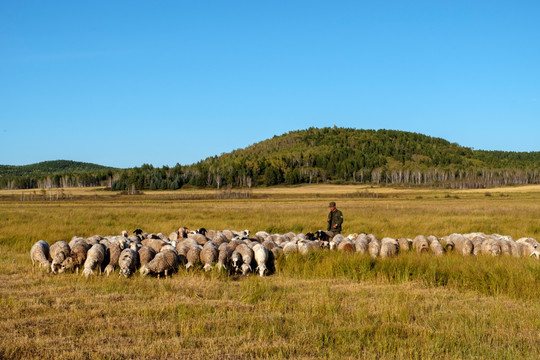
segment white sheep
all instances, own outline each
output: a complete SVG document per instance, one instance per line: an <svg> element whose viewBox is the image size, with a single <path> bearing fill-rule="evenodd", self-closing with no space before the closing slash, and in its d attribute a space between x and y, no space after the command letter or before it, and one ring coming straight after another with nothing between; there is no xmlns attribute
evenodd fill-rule
<svg viewBox="0 0 540 360"><path fill-rule="evenodd" d="M40 267L45 267L48 271L51 265L50 260L52 260L50 257L50 248L47 242L43 240L38 240L32 247L30 251L30 255L32 263L33 269L37 261Z"/></svg>
<svg viewBox="0 0 540 360"><path fill-rule="evenodd" d="M84 275L87 279L91 275L93 275L96 270L101 274L101 265L105 258L105 246L99 243L94 245L89 249L87 253L87 257L83 267L82 275Z"/></svg>
<svg viewBox="0 0 540 360"><path fill-rule="evenodd" d="M267 264L269 261L270 257L270 253L268 249L266 248L261 244L258 244L253 247L254 256L257 264L256 272L257 270L262 278L268 271L268 267Z"/></svg>
<svg viewBox="0 0 540 360"><path fill-rule="evenodd" d="M368 245L368 251L369 255L374 259L378 257L379 255L381 247L381 244L377 238L375 237L376 238L371 238L371 239Z"/></svg>
<svg viewBox="0 0 540 360"><path fill-rule="evenodd" d="M428 252L429 250L429 242L425 236L421 235L417 235L413 240L413 249L414 249L419 253Z"/></svg>

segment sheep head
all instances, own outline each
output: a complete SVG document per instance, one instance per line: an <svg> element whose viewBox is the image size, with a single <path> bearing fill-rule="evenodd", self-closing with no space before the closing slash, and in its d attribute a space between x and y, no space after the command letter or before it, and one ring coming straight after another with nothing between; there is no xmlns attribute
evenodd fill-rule
<svg viewBox="0 0 540 360"><path fill-rule="evenodd" d="M142 276L147 276L150 272L149 268L145 265L144 265L140 268L140 272Z"/></svg>
<svg viewBox="0 0 540 360"><path fill-rule="evenodd" d="M208 272L209 271L211 271L213 267L212 266L211 264L205 264L203 268L204 270Z"/></svg>
<svg viewBox="0 0 540 360"><path fill-rule="evenodd" d="M244 262L241 266L242 273L244 276L253 271L252 270L252 269L250 265L245 263Z"/></svg>
<svg viewBox="0 0 540 360"><path fill-rule="evenodd" d="M71 257L67 257L62 263L60 268L58 270L59 273L62 273L69 269L72 269L74 266L74 259Z"/></svg>
<svg viewBox="0 0 540 360"><path fill-rule="evenodd" d="M128 268L124 268L126 269L120 269L119 274L119 276L124 275L126 279L127 278L131 275L131 270ZM142 274L145 275L147 274Z"/></svg>
<svg viewBox="0 0 540 360"><path fill-rule="evenodd" d="M264 265L259 265L256 269L257 272L259 272L259 274L261 277L265 277L264 276L268 271L267 266L263 264Z"/></svg>

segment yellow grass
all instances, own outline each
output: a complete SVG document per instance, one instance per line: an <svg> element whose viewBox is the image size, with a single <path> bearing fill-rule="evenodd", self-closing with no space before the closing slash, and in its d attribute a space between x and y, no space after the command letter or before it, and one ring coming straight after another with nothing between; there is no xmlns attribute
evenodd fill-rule
<svg viewBox="0 0 540 360"><path fill-rule="evenodd" d="M73 274L50 275L40 271L32 272L28 251L34 242L42 238L51 244L59 240L69 241L72 236L109 235L139 227L149 232L167 234L180 226L278 232L305 232L324 228L328 201L336 200L345 217L344 232L371 232L379 236L412 237L418 234L443 236L455 232L479 231L540 238L540 188L535 186L471 191L461 191L372 188L352 186L314 185L305 187L258 189L252 193L261 197L240 200L190 199L174 200L187 194L212 195L212 190L183 190L179 192L150 192L137 196L122 196L97 189L64 189L80 196L74 200L20 201L20 193L0 192L0 196L18 196L0 203L0 358L20 359L223 358L354 358L531 359L540 357L540 318L537 313L537 301L539 297L540 263L531 259L446 257L442 259L402 257L385 261L331 254L322 257L294 258L279 263L277 274L263 279L256 277L240 278L211 273L181 271L171 279L96 277L86 280ZM383 195L377 198L365 197L365 190Z"/></svg>

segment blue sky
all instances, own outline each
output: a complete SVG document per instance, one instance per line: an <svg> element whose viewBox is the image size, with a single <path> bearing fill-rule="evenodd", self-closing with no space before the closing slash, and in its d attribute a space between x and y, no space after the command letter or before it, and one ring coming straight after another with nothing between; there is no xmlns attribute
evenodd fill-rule
<svg viewBox="0 0 540 360"><path fill-rule="evenodd" d="M4 1L0 3L0 164L22 165L46 160L67 159L120 167L132 167L148 163L156 166L194 163L209 156L219 155L292 130L335 125L363 129L395 129L426 134L477 149L540 152L540 1L117 1Z"/></svg>

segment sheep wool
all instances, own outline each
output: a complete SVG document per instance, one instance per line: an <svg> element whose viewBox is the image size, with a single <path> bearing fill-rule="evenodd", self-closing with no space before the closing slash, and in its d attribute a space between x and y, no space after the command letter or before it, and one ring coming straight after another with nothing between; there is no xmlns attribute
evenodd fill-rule
<svg viewBox="0 0 540 360"><path fill-rule="evenodd" d="M50 259L50 248L47 242L43 240L38 240L32 247L30 251L30 255L32 262L33 268L37 262L41 268L42 267L47 269L51 266Z"/></svg>
<svg viewBox="0 0 540 360"><path fill-rule="evenodd" d="M105 247L99 243L92 246L88 251L86 260L84 264L82 273L87 279L91 275L93 275L96 270L101 274L101 265L105 258Z"/></svg>

